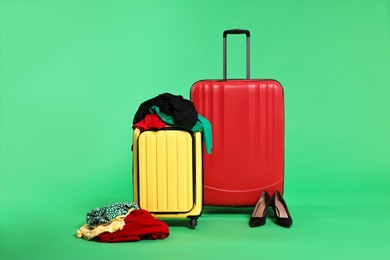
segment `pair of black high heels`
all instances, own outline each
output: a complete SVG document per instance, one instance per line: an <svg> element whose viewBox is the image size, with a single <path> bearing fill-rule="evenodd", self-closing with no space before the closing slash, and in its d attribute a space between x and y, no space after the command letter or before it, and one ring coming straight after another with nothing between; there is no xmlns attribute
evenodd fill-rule
<svg viewBox="0 0 390 260"><path fill-rule="evenodd" d="M277 225L288 228L292 226L292 219L285 202L282 196L279 191L275 191L271 199L267 191L264 191L260 196L256 204L253 212L249 222L250 227L256 227L264 225L266 222L267 209L271 205L275 214L275 221Z"/></svg>

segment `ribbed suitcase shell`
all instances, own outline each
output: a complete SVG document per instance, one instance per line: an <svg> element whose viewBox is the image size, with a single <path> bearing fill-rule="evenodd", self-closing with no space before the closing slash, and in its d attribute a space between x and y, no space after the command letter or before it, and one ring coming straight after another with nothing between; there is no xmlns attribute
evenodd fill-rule
<svg viewBox="0 0 390 260"><path fill-rule="evenodd" d="M194 138L189 132L181 130L170 130L148 131L140 132L137 128L134 132L133 154L134 158L133 164L134 192L135 202L142 208L149 211L156 217L175 218L182 218L196 216L200 215L202 208L202 191L203 187L202 180L202 174L201 137L200 133L194 133Z"/></svg>
<svg viewBox="0 0 390 260"><path fill-rule="evenodd" d="M203 161L204 165L204 205L225 206L254 206L261 192L266 190L272 195L276 189L283 193L284 169L284 110L283 91L282 87L277 81L271 80L203 80L195 83L191 89L191 99L194 103L197 111L211 122L213 130L213 147L211 155L204 155Z"/></svg>

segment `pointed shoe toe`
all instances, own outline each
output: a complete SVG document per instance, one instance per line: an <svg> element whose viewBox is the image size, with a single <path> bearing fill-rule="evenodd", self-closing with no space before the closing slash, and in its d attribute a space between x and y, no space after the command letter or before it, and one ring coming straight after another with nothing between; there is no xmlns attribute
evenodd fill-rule
<svg viewBox="0 0 390 260"><path fill-rule="evenodd" d="M251 217L249 222L249 226L252 227L256 227L264 225L266 222L266 218L265 216L263 217Z"/></svg>
<svg viewBox="0 0 390 260"><path fill-rule="evenodd" d="M291 217L289 218L276 218L276 219L275 223L280 226L284 227L289 228L291 227L293 222L291 218Z"/></svg>

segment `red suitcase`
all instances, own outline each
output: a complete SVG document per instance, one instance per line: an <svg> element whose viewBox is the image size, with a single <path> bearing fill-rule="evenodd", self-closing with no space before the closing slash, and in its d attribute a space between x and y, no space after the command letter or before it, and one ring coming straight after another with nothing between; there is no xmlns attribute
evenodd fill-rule
<svg viewBox="0 0 390 260"><path fill-rule="evenodd" d="M193 84L190 95L198 113L204 116L211 122L213 130L213 145L212 154L204 154L204 205L215 206L253 206L262 192L266 190L272 196L276 189L283 193L284 177L284 102L283 89L279 82L269 79L250 79L250 32L246 30L235 29L224 31L223 36L223 80L202 80ZM246 79L227 79L227 50L226 39L228 34L246 34Z"/></svg>

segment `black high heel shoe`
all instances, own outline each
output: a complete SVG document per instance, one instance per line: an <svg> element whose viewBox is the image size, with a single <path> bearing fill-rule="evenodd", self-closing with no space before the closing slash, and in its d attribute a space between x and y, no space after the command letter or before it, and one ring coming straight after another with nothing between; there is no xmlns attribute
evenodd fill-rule
<svg viewBox="0 0 390 260"><path fill-rule="evenodd" d="M249 222L249 226L252 227L256 227L264 225L266 221L266 216L267 210L270 204L270 197L267 191L264 191L260 196L256 204L253 212Z"/></svg>
<svg viewBox="0 0 390 260"><path fill-rule="evenodd" d="M276 222L277 225L288 228L291 227L293 221L289 212L286 204L282 196L279 191L275 191L275 192L272 198L271 203L273 210L275 214Z"/></svg>

